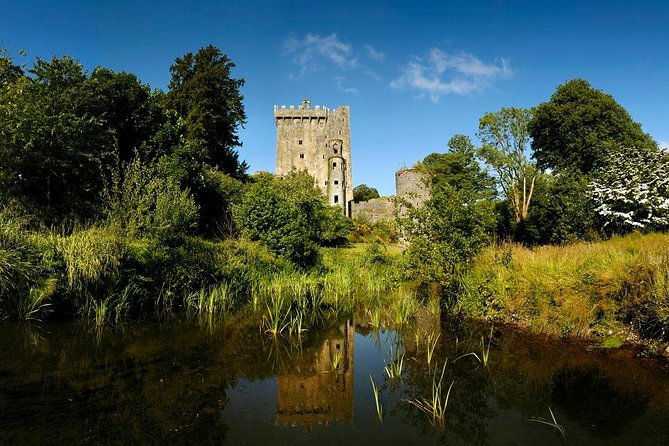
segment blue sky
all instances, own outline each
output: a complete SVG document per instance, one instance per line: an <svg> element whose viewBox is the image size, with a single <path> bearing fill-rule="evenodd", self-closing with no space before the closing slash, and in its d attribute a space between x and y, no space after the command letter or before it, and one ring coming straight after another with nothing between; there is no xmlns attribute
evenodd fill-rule
<svg viewBox="0 0 669 446"><path fill-rule="evenodd" d="M449 137L460 132L475 138L480 116L505 106L530 107L547 100L559 84L576 77L587 79L592 85L613 95L657 142L669 144L669 3L658 1L475 1L370 1L302 2L284 0L271 2L235 1L214 2L132 1L11 2L2 5L0 19L0 45L15 53L26 50L29 64L35 56L71 55L91 71L96 65L132 72L153 88L165 89L169 80L169 67L177 57L211 43L217 46L237 64L233 75L247 80L243 90L248 121L240 133L243 144L239 154L251 164L251 171L274 170L275 146L274 105L298 105L302 98L310 98L313 105L351 106L353 181L377 187L382 194L394 193L394 172L434 152L444 151Z"/></svg>

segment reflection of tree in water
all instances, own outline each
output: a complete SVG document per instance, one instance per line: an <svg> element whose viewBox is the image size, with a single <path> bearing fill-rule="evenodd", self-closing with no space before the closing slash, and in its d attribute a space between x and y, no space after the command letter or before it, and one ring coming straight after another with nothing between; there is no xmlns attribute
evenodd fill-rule
<svg viewBox="0 0 669 446"><path fill-rule="evenodd" d="M261 347L256 330L251 337L248 330L236 330L231 338L229 333L220 333L217 339L204 340L201 331L187 324L178 324L161 326L144 324L122 330L109 330L96 340L88 328L80 326L76 329L71 325L64 329L41 333L42 339L39 345L28 350L16 339L15 349L0 351L0 391L6 403L0 409L0 444L96 444L111 442L120 444L178 442L222 442L225 438L226 426L221 423L220 412L226 402L226 388L233 383L241 366L249 379L268 376L256 357ZM4 339L15 340L10 326L0 333Z"/></svg>
<svg viewBox="0 0 669 446"><path fill-rule="evenodd" d="M604 439L616 437L623 431L625 427L645 412L648 404L648 398L638 393L630 393L619 390L612 386L610 382L595 369L586 370L571 368L565 368L554 374L553 381L552 401L572 420L580 424L583 428Z"/></svg>

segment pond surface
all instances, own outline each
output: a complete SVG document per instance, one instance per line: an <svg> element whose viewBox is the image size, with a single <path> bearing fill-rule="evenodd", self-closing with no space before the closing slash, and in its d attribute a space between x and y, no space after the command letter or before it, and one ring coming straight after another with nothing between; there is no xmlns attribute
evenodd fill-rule
<svg viewBox="0 0 669 446"><path fill-rule="evenodd" d="M490 326L441 320L427 315L403 330L371 329L362 316L325 324L326 328L306 332L300 339L272 338L243 318L214 325L188 321L144 322L98 331L82 323L0 324L0 444L293 444L469 444L514 445L574 444L591 445L669 445L669 370L665 362L639 357L631 349L595 350L582 343L546 338L503 327ZM443 422L408 401L428 400L442 373L442 402L451 386ZM402 358L401 378L390 379L384 369L387 363ZM383 414L379 421L370 375L378 388ZM557 427L531 420L541 419L562 427L564 438ZM487 342L490 346L487 365L482 364ZM429 341L435 346L428 366Z"/></svg>

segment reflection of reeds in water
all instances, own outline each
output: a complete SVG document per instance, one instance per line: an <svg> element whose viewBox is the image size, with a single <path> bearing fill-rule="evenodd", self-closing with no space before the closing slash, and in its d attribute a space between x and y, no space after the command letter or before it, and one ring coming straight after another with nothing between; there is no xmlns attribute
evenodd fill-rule
<svg viewBox="0 0 669 446"><path fill-rule="evenodd" d="M423 396L409 400L408 402L429 416L432 425L437 426L443 429L445 426L445 418L451 390L454 384L454 380L450 385L445 396L442 395L443 391L442 384L447 362L445 362L440 373L437 367L432 373L432 379L431 394L426 397Z"/></svg>
<svg viewBox="0 0 669 446"><path fill-rule="evenodd" d="M541 418L531 418L526 421L534 422L546 425L551 427L557 431L561 436L564 441L566 438L566 433L564 427L557 422L552 409L548 407L551 417L552 421L547 421Z"/></svg>

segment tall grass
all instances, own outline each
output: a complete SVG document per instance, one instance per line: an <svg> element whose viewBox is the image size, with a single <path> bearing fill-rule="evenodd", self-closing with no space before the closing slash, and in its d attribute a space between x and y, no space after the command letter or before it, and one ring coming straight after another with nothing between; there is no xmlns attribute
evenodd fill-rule
<svg viewBox="0 0 669 446"><path fill-rule="evenodd" d="M607 241L594 243L580 243L564 246L547 246L531 249L516 245L495 246L483 251L476 260L472 269L462 277L459 310L471 316L492 318L521 324L540 332L581 337L606 336L608 332L623 333L631 322L644 337L669 340L669 300L667 296L669 265L669 234L633 234L625 237L615 237Z"/></svg>

